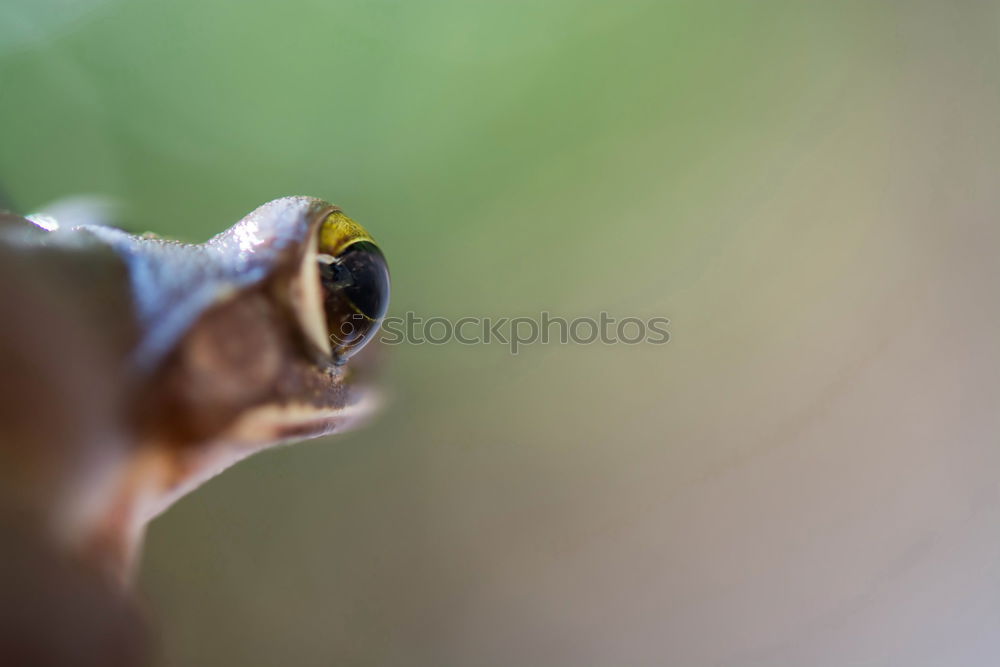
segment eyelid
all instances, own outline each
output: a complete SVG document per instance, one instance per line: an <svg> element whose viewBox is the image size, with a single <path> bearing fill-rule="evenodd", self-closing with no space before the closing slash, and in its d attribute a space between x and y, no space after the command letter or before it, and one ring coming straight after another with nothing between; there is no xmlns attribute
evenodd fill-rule
<svg viewBox="0 0 1000 667"><path fill-rule="evenodd" d="M328 335L323 307L323 302L318 265L318 235L313 234L309 242L290 295L294 312L308 340L318 347L320 351L328 355L332 355L332 347Z"/></svg>

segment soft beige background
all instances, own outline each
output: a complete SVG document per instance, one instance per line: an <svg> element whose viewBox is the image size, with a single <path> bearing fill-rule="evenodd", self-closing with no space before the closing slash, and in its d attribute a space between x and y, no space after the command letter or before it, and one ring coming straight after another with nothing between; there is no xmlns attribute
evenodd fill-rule
<svg viewBox="0 0 1000 667"><path fill-rule="evenodd" d="M369 226L385 247L394 272L394 314L515 316L536 314L670 316L673 339L667 346L534 346L513 357L499 345L396 347L387 381L393 399L383 417L363 432L259 455L184 500L152 526L140 588L161 628L160 665L699 666L988 666L1000 661L1000 496L998 306L1000 178L1000 19L992 3L588 2L97 2L55 7L19 0L0 8L0 177L10 197L26 208L75 191L120 196L143 227L203 239L269 197L300 192L331 198Z"/></svg>

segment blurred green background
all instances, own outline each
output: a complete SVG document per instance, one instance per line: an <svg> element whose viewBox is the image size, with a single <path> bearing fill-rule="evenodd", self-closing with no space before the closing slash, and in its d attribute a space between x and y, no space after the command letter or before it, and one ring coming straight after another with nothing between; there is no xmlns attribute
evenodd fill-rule
<svg viewBox="0 0 1000 667"><path fill-rule="evenodd" d="M69 194L96 193L120 198L138 227L202 241L269 198L306 193L336 202L373 232L389 258L394 278L392 315L451 316L669 316L672 341L666 346L533 346L512 357L502 345L397 346L387 376L388 409L365 431L255 456L194 493L152 525L139 587L158 626L160 665L978 665L1000 652L1000 520L997 470L996 217L1000 171L998 11L993 3L959 2L372 1L8 0L0 7L0 185L24 211Z"/></svg>

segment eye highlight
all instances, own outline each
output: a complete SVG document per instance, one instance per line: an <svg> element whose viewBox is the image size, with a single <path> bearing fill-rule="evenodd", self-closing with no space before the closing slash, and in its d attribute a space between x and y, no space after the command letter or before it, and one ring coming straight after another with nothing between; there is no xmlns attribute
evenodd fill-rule
<svg viewBox="0 0 1000 667"><path fill-rule="evenodd" d="M376 334L387 309L389 301L390 281L388 267L383 254L366 230L340 211L331 212L320 226L317 259L324 313L335 362L342 363L359 350Z"/></svg>

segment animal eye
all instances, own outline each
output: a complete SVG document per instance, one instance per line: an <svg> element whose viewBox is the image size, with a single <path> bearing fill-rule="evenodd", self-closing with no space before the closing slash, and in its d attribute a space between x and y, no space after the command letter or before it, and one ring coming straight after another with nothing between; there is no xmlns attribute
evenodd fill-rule
<svg viewBox="0 0 1000 667"><path fill-rule="evenodd" d="M317 258L324 314L334 359L341 364L374 337L385 315L389 302L390 280L387 263L381 251L363 228L339 212L333 212L321 226Z"/></svg>

